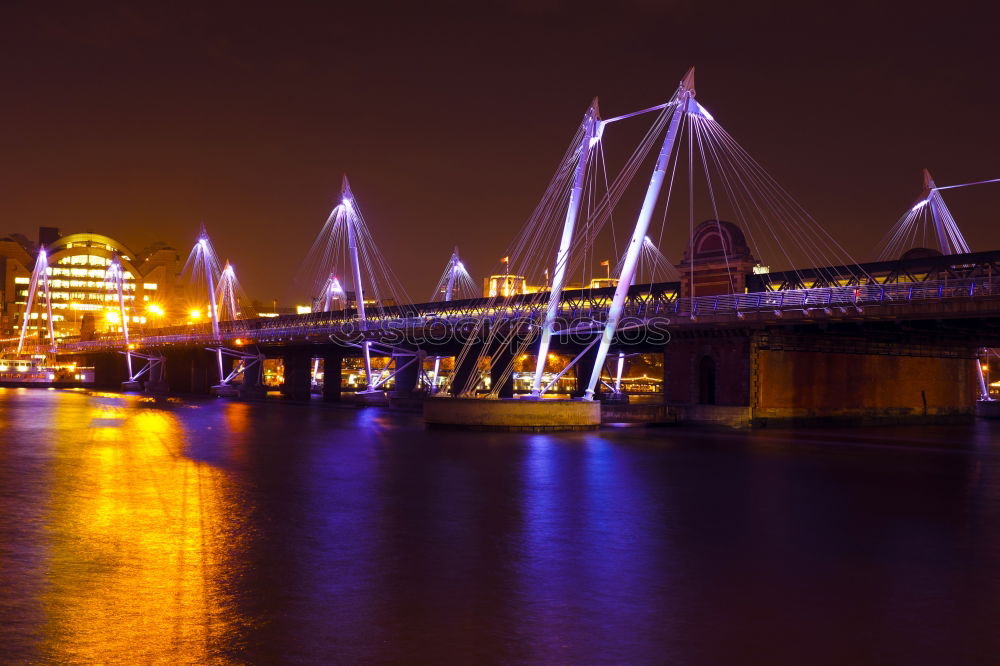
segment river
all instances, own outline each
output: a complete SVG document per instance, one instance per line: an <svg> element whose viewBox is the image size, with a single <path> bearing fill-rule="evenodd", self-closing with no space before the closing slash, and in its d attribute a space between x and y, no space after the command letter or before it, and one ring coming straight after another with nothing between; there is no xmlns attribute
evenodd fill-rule
<svg viewBox="0 0 1000 666"><path fill-rule="evenodd" d="M332 406L151 398L81 391L0 389L0 654L5 662L82 663L234 663L983 664L1000 662L1000 423L983 421L961 426L732 431L672 427L606 429L595 433L530 434L427 431L416 414Z"/></svg>

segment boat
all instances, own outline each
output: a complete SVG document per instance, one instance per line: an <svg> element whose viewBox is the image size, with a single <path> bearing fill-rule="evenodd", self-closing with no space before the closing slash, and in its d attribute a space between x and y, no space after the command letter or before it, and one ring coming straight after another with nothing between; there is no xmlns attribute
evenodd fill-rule
<svg viewBox="0 0 1000 666"><path fill-rule="evenodd" d="M80 366L72 362L59 362L39 353L38 355L24 355L0 358L0 387L66 388L92 386L94 382L94 368Z"/></svg>

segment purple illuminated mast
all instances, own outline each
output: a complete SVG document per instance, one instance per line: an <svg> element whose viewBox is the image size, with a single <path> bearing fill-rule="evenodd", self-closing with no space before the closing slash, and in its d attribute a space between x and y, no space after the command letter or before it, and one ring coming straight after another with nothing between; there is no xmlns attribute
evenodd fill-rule
<svg viewBox="0 0 1000 666"><path fill-rule="evenodd" d="M33 304L39 285L41 285L45 295L46 305L47 322L49 337L50 351L54 353L56 348L56 342L54 334L50 285L48 278L48 258L45 249L40 247L30 281L28 295L17 349L17 353L21 354Z"/></svg>
<svg viewBox="0 0 1000 666"><path fill-rule="evenodd" d="M531 396L535 398L540 397L542 390L541 384L550 345L555 320L558 313L575 226L583 196L587 167L592 148L600 139L602 127L596 96L583 119L583 134L578 151L573 183L567 208L561 239L554 266L547 310L543 325L532 386Z"/></svg>
<svg viewBox="0 0 1000 666"><path fill-rule="evenodd" d="M354 286L357 315L360 329L363 335L367 328L364 298L364 293L361 276L356 225L357 216L354 209L355 204L346 173L342 178L341 198L341 204L348 237L348 246L354 281ZM369 340L365 339L362 343L366 381L366 392L373 391Z"/></svg>
<svg viewBox="0 0 1000 666"><path fill-rule="evenodd" d="M688 115L700 116L710 119L710 115L695 101L694 70L693 66L683 78L670 103L673 109L666 135L628 246L619 279L599 346L593 369L584 398L592 400L610 346L622 315L628 291L633 279L640 254L678 135L682 118Z"/></svg>

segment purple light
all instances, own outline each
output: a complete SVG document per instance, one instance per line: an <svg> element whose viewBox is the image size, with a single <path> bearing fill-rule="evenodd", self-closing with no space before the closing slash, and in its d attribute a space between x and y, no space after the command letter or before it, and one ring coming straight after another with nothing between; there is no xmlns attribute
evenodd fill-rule
<svg viewBox="0 0 1000 666"><path fill-rule="evenodd" d="M689 114L703 117L709 120L714 120L714 117L701 105L691 96L688 100L685 111Z"/></svg>
<svg viewBox="0 0 1000 666"><path fill-rule="evenodd" d="M916 204L911 208L911 212L915 212L925 206L929 203L929 199L924 199Z"/></svg>

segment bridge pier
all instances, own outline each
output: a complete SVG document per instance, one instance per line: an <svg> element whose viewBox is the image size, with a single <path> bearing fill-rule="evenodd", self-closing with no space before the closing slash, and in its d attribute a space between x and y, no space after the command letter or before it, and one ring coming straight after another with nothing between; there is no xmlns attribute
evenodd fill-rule
<svg viewBox="0 0 1000 666"><path fill-rule="evenodd" d="M797 335L775 331L755 337L751 354L751 401L753 426L846 422L865 425L873 424L951 422L973 420L978 395L977 348L952 341L931 342L925 337L898 336L889 346L874 337L838 340L837 336Z"/></svg>
<svg viewBox="0 0 1000 666"><path fill-rule="evenodd" d="M208 395L214 378L218 372L213 355L199 348L183 350L170 350L164 352L165 363L160 366L159 377L162 387L168 383L172 392L187 394L203 394Z"/></svg>
<svg viewBox="0 0 1000 666"><path fill-rule="evenodd" d="M595 344L578 360L573 369L576 376L576 387L572 394L572 398L582 398L585 394L586 388L596 362L598 351L598 345ZM599 400L606 392L601 382L598 382L595 388L594 399Z"/></svg>
<svg viewBox="0 0 1000 666"><path fill-rule="evenodd" d="M194 351L191 355L189 368L190 374L190 389L192 393L208 395L212 385L219 382L213 380L218 373L217 366L214 354L199 349Z"/></svg>
<svg viewBox="0 0 1000 666"><path fill-rule="evenodd" d="M817 329L793 332L773 329L762 331L705 331L676 335L665 349L665 400L682 422L741 427L760 427L845 424L858 425L946 422L973 419L977 392L975 371L976 348L956 340L931 341L927 336L843 333Z"/></svg>
<svg viewBox="0 0 1000 666"><path fill-rule="evenodd" d="M281 388L282 395L288 399L300 401L308 401L311 397L311 387L312 357L308 351L286 351L283 357L284 367L284 381Z"/></svg>
<svg viewBox="0 0 1000 666"><path fill-rule="evenodd" d="M165 357L161 356L159 362L146 361L152 364L147 374L147 380L145 386L145 391L153 393L165 393L169 392L170 388L166 380L166 370L165 366L166 362Z"/></svg>
<svg viewBox="0 0 1000 666"><path fill-rule="evenodd" d="M161 377L165 382L169 384L171 391L179 393L191 393L191 387L189 365L191 352L180 350L167 350L164 354L166 361Z"/></svg>
<svg viewBox="0 0 1000 666"><path fill-rule="evenodd" d="M744 428L751 426L752 412L750 385L751 357L751 333L747 331L719 331L695 336L682 335L674 336L664 350L664 401L679 408L681 422Z"/></svg>
<svg viewBox="0 0 1000 666"><path fill-rule="evenodd" d="M324 378L322 394L324 402L339 402L341 399L341 385L342 377L343 355L338 349L337 351L326 351L323 356L324 372Z"/></svg>
<svg viewBox="0 0 1000 666"><path fill-rule="evenodd" d="M420 351L415 351L416 357L408 355L393 355L394 367L403 369L397 371L394 377L395 385L389 397L400 398L412 397L416 391L421 370L424 353Z"/></svg>
<svg viewBox="0 0 1000 666"><path fill-rule="evenodd" d="M513 362L515 354L515 350L510 344L506 344L497 349L491 356L490 365L491 390L496 390L499 383L498 397L503 399L506 398L513 398L514 392L514 381L513 372L508 372L505 378L502 374L507 371Z"/></svg>
<svg viewBox="0 0 1000 666"><path fill-rule="evenodd" d="M238 394L241 399L261 399L265 397L266 393L266 388L263 384L263 357L257 362L253 363L244 369L242 376L242 380L238 388Z"/></svg>
<svg viewBox="0 0 1000 666"><path fill-rule="evenodd" d="M94 388L113 390L117 391L121 389L122 382L128 379L126 362L123 354L115 352L96 354L91 357L94 370Z"/></svg>
<svg viewBox="0 0 1000 666"><path fill-rule="evenodd" d="M478 357L482 349L482 345L477 345L468 347L465 357L460 360L458 355L456 355L450 391L452 396L458 396L464 388L469 379L473 376L473 373L478 372Z"/></svg>

